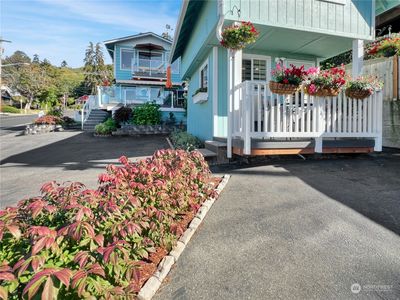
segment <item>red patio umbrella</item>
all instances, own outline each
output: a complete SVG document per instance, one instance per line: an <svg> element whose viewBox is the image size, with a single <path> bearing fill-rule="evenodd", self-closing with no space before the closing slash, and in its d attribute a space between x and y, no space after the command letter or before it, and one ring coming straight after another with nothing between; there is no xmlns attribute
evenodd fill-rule
<svg viewBox="0 0 400 300"><path fill-rule="evenodd" d="M166 83L165 85L167 89L172 88L171 73L171 66L168 66L167 69L167 78Z"/></svg>

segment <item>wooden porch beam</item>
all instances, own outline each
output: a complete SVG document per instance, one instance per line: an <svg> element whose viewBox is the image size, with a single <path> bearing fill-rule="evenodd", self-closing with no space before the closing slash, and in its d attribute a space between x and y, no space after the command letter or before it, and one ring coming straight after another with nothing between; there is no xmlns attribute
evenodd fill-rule
<svg viewBox="0 0 400 300"><path fill-rule="evenodd" d="M314 148L294 148L288 149L282 148L280 149L252 149L250 156L256 156L279 155L287 155L308 154L315 154ZM330 154L337 154L366 153L370 153L374 152L373 147L324 147L321 153ZM233 147L233 153L240 156L244 156L243 148Z"/></svg>

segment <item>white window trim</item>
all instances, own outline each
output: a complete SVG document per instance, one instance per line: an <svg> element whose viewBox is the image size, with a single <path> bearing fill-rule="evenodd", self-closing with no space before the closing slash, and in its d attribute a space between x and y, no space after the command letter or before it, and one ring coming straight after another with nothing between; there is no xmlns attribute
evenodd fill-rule
<svg viewBox="0 0 400 300"><path fill-rule="evenodd" d="M243 53L242 58L242 60L246 59L247 60L251 60L251 81L255 81L254 79L253 68L253 60L255 59L260 60L264 60L267 62L266 71L266 79L267 83L270 79L271 77L271 67L272 69L271 60L271 56L262 55L256 54ZM264 82L264 80L257 80L257 81Z"/></svg>
<svg viewBox="0 0 400 300"><path fill-rule="evenodd" d="M120 70L129 71L131 71L132 67L132 60L131 62L131 67L127 69L123 68L122 67L122 51L132 52L133 54L133 55L132 59L135 59L135 50L131 48L120 48L120 53L119 62Z"/></svg>
<svg viewBox="0 0 400 300"><path fill-rule="evenodd" d="M209 62L209 58L207 58L204 63L203 63L199 69L199 88L201 88L201 80L202 80L201 76L201 72L205 67L206 65L207 67L207 94L209 90L209 83L210 75L209 77L210 73Z"/></svg>

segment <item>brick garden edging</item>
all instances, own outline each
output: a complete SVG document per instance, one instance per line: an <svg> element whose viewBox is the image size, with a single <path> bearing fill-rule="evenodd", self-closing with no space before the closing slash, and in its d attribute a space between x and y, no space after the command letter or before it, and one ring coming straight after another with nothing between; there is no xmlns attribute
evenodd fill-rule
<svg viewBox="0 0 400 300"><path fill-rule="evenodd" d="M172 249L168 255L162 259L157 268L156 272L148 279L139 292L137 298L140 300L149 300L153 297L160 287L164 279L165 279L172 267L178 260L183 251L205 217L207 213L210 209L216 200L215 198L210 198L203 203L198 212L189 225L189 226L179 239L176 246ZM216 189L217 194L219 195L226 185L231 175L225 174L221 181Z"/></svg>

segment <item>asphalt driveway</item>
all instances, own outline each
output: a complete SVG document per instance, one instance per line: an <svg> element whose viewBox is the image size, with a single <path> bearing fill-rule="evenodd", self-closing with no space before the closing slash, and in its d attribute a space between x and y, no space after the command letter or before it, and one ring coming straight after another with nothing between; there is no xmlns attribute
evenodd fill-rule
<svg viewBox="0 0 400 300"><path fill-rule="evenodd" d="M154 299L360 299L400 299L400 152L383 155L354 157L341 159L273 162L266 166L252 167L229 171L233 175L220 198L214 205L168 277Z"/></svg>
<svg viewBox="0 0 400 300"><path fill-rule="evenodd" d="M132 159L139 159L153 154L155 150L169 147L164 136L124 137L95 137L89 133L74 131L65 132L55 132L32 136L25 136L17 134L9 134L1 136L0 145L0 208L13 204L24 198L38 195L40 187L46 182L54 180L58 182L77 181L84 183L88 188L96 188L98 174L103 173L107 165L111 163L117 163L120 156L125 155Z"/></svg>

